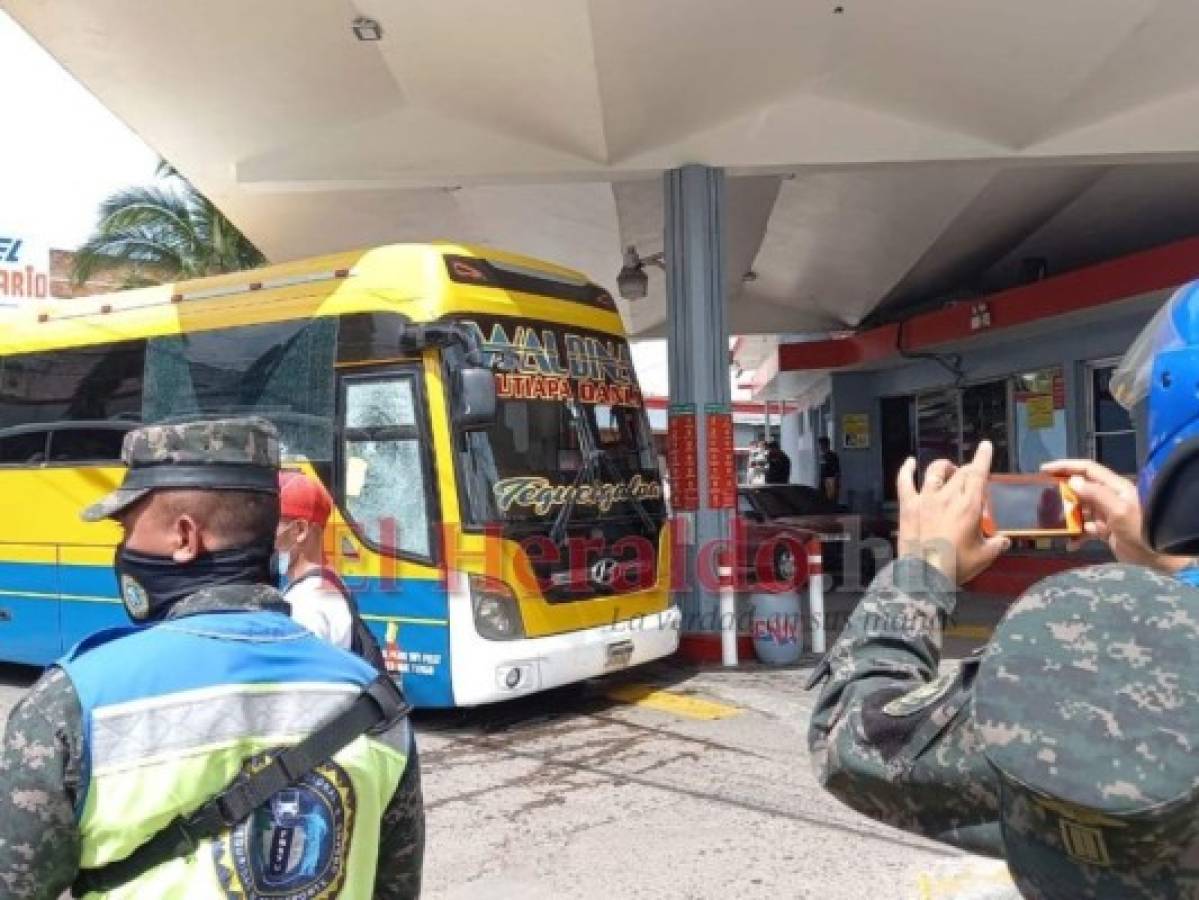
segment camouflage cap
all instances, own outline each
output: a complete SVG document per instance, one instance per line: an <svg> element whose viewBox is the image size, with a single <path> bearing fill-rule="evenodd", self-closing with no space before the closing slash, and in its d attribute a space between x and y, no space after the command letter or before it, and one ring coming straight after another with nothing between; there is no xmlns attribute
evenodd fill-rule
<svg viewBox="0 0 1199 900"><path fill-rule="evenodd" d="M974 691L974 715L987 757L1001 782L1001 816L1009 868L1025 895L1043 897L1119 896L1128 898L1194 896L1199 890L1194 857L1199 848L1199 717L1199 592L1179 582L1135 566L1107 565L1075 570L1042 581L1015 604L997 629L980 668Z"/></svg>
<svg viewBox="0 0 1199 900"><path fill-rule="evenodd" d="M159 488L239 490L278 494L277 472L281 455L276 427L264 419L251 417L207 420L148 426L130 432L124 439L121 458L128 470L120 487L84 510L80 517L85 521L93 522L112 517L152 491Z"/></svg>

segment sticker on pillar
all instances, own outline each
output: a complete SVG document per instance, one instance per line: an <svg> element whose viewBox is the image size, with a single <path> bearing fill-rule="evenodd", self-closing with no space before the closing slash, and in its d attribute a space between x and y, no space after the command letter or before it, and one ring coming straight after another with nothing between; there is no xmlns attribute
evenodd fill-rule
<svg viewBox="0 0 1199 900"><path fill-rule="evenodd" d="M714 509L733 509L736 505L736 471L734 449L734 434L732 417L728 406L724 404L710 404L705 407L706 415L708 488L708 507Z"/></svg>
<svg viewBox="0 0 1199 900"><path fill-rule="evenodd" d="M870 426L868 414L856 413L848 413L842 415L842 447L847 450L864 449L870 449Z"/></svg>
<svg viewBox="0 0 1199 900"><path fill-rule="evenodd" d="M695 404L675 404L669 408L667 460L671 483L671 504L674 510L694 510L699 509L698 448Z"/></svg>

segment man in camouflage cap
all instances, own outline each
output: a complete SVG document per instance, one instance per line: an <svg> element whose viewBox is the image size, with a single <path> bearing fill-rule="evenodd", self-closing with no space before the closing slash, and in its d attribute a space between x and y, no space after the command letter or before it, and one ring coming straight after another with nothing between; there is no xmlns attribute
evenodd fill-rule
<svg viewBox="0 0 1199 900"><path fill-rule="evenodd" d="M809 743L818 776L827 789L856 810L886 823L979 853L1005 858L1021 895L1040 899L1199 897L1199 760L1189 751L1199 731L1199 676L1193 650L1199 642L1199 593L1177 579L1138 565L1121 564L1073 570L1040 582L1013 606L984 650L941 672L942 631L956 604L957 587L987 567L1008 546L1005 537L984 538L978 528L992 448L984 441L972 463L959 468L943 460L931 464L919 492L914 485L914 461L908 460L899 475L901 557L877 576L830 652L815 670L809 685L824 683L810 722Z"/></svg>
<svg viewBox="0 0 1199 900"><path fill-rule="evenodd" d="M70 886L77 896L144 897L370 896L394 898L419 896L424 828L418 764L405 706L394 687L361 660L320 640L293 622L273 582L271 559L278 517L278 438L271 424L253 418L149 426L128 434L122 452L128 471L120 487L84 511L84 520L116 519L125 532L115 558L116 579L126 610L142 626L103 632L88 638L47 671L11 714L0 754L0 897L55 898ZM372 708L374 726L293 767L312 737L358 708ZM263 780L264 770L279 774L277 783ZM273 785L266 791L253 791L246 785Z"/></svg>
<svg viewBox="0 0 1199 900"><path fill-rule="evenodd" d="M999 812L1006 856L1018 886L1030 897L1187 898L1199 894L1199 757L1191 744L1199 731L1199 685L1194 658L1199 638L1199 594L1172 578L1133 566L1109 565L1077 570L1040 582L1009 611L985 652L974 688L973 720L999 787Z"/></svg>
<svg viewBox="0 0 1199 900"><path fill-rule="evenodd" d="M122 462L129 468L121 486L82 512L80 517L89 523L113 518L156 488L234 490L277 496L278 486L272 483L279 466L279 442L274 427L263 419L246 418L205 421L141 428L127 434L122 446Z"/></svg>

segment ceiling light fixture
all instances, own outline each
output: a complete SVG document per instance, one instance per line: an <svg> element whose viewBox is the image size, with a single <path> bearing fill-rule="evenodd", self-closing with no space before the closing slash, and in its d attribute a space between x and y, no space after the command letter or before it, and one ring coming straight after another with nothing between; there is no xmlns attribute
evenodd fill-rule
<svg viewBox="0 0 1199 900"><path fill-rule="evenodd" d="M356 17L352 24L352 30L359 41L368 42L372 42L381 40L383 32L382 28L379 22L375 19L363 16Z"/></svg>

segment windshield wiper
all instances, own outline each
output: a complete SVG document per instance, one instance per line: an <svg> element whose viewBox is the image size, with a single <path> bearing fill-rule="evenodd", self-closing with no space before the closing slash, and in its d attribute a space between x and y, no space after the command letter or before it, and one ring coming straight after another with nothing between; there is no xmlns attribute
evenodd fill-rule
<svg viewBox="0 0 1199 900"><path fill-rule="evenodd" d="M628 496L628 500L651 535L657 526L642 500L630 492ZM604 448L598 447L597 451L600 462L606 463L608 470L615 479L621 480L624 476Z"/></svg>
<svg viewBox="0 0 1199 900"><path fill-rule="evenodd" d="M586 431L589 444L599 463L605 464L609 473L618 483L624 480L625 474L621 472L600 440L598 422L593 424L595 431L591 431L592 423L583 416L582 429ZM655 530L656 524L641 499L629 492L628 501L633 507L647 530L651 535Z"/></svg>
<svg viewBox="0 0 1199 900"><path fill-rule="evenodd" d="M567 499L559 510L548 536L556 545L561 543L576 506L576 498L579 486L589 478L595 483L603 478L602 468L619 483L624 481L625 477L601 443L590 422L580 411L575 401L568 401L567 406L571 420L574 425L584 459L583 464L572 483ZM651 535L656 529L657 524L640 498L629 492L627 500Z"/></svg>
<svg viewBox="0 0 1199 900"><path fill-rule="evenodd" d="M558 512L549 533L550 540L556 545L561 544L575 508L578 489L585 479L593 474L598 461L597 449L591 442L591 436L584 423L574 400L567 402L566 407L580 443L580 448L583 454L583 462L572 483L565 502Z"/></svg>

